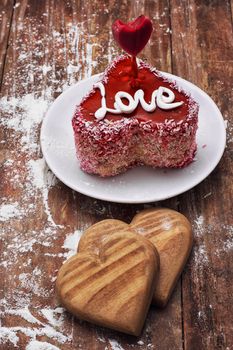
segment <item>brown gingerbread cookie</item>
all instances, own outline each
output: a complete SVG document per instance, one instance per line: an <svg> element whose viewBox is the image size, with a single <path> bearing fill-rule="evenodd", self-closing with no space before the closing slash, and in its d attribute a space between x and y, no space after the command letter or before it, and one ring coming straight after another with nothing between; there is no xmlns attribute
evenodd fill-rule
<svg viewBox="0 0 233 350"><path fill-rule="evenodd" d="M130 226L136 232L150 240L156 248L160 257L160 270L159 279L157 283L152 301L153 304L163 307L166 305L173 290L180 276L190 254L193 242L193 238L191 225L187 218L179 212L165 208L152 208L139 212L133 219Z"/></svg>
<svg viewBox="0 0 233 350"><path fill-rule="evenodd" d="M81 319L92 322L96 324L134 335L139 335L143 326L150 303L154 292L156 279L159 271L159 257L157 252L153 245L145 238L133 232L128 225L118 220L104 220L92 226L83 234L77 254L64 263L59 271L56 284L57 292L61 302L68 310Z"/></svg>
<svg viewBox="0 0 233 350"><path fill-rule="evenodd" d="M192 247L193 239L191 224L186 217L177 211L166 208L150 208L142 211L135 215L129 226L132 230L148 239L156 248L160 257L160 269L159 278L156 284L155 290L152 301L153 304L161 307L165 307L171 295L189 256ZM92 231L92 227L85 232L85 239L81 239L79 243L79 250L85 249L86 244L88 241L89 230ZM95 233L94 239L91 234L92 246L92 250L98 242L102 233L99 231Z"/></svg>

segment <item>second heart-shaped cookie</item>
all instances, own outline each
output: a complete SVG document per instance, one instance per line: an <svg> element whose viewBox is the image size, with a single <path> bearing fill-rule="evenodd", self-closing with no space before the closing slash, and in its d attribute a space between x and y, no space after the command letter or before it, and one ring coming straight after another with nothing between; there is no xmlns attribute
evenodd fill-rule
<svg viewBox="0 0 233 350"><path fill-rule="evenodd" d="M131 230L128 225L118 220L104 220L92 226L86 231L82 237L78 253L66 262L59 271L56 285L59 298L64 306L71 312L82 319L103 326L134 335L139 335L143 326L145 319L154 291L156 279L159 271L159 257L157 252L153 245L146 239L138 235Z"/></svg>
<svg viewBox="0 0 233 350"><path fill-rule="evenodd" d="M160 270L153 297L152 303L160 307L165 307L173 291L177 281L180 276L188 258L192 247L193 238L191 225L187 218L177 211L166 208L150 208L142 211L135 215L130 225L127 225L132 231L143 236L151 242L158 251L160 258ZM91 245L88 241L89 232L92 233L92 227L85 232L85 239L81 238L78 249L83 250L88 249L87 246L94 248L98 244L98 240L101 239L102 232L97 231L94 238L92 234L90 234ZM103 222L107 222L110 220L104 220Z"/></svg>
<svg viewBox="0 0 233 350"><path fill-rule="evenodd" d="M180 276L190 254L192 246L193 238L191 225L187 218L177 211L166 208L153 208L141 211L134 217L130 225L132 229L152 242L159 254L160 258L160 272L158 281L156 285L155 291L153 296L152 303L158 306L165 307L172 293L177 281Z"/></svg>

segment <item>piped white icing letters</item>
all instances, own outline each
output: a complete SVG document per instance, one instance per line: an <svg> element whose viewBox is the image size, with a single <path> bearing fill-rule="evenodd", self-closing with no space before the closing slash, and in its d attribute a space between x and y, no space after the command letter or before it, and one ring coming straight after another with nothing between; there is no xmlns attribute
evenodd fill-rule
<svg viewBox="0 0 233 350"><path fill-rule="evenodd" d="M183 101L179 102L173 102L175 98L173 91L168 88L161 86L156 90L153 91L151 98L151 102L147 103L144 98L144 92L141 88L135 92L134 97L132 97L129 93L122 91L117 92L115 96L114 109L109 108L106 106L105 89L104 85L100 82L95 84L95 87L99 88L102 97L101 100L101 106L95 113L95 118L98 120L102 120L105 116L107 112L114 114L119 114L124 113L128 114L133 112L137 107L139 102L144 110L147 112L153 112L156 108L156 104L160 109L168 110L179 107L183 104ZM128 104L123 104L123 99L128 99Z"/></svg>

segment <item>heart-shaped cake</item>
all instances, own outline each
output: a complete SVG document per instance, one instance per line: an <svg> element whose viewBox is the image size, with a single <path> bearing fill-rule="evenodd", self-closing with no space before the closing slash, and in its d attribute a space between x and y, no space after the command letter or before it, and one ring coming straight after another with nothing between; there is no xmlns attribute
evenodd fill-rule
<svg viewBox="0 0 233 350"><path fill-rule="evenodd" d="M197 128L198 110L198 105L189 94L182 89L176 82L170 80L162 74L141 61L138 62L137 75L136 79L131 57L127 56L121 56L114 61L105 72L104 75L77 107L72 120L77 156L79 160L81 169L86 172L106 176L111 176L122 172L135 165L148 165L154 167L184 167L193 160L196 150L196 142L195 137Z"/></svg>
<svg viewBox="0 0 233 350"><path fill-rule="evenodd" d="M126 23L116 19L112 27L114 37L117 42L131 56L122 56L113 61L90 92L86 95L78 106L72 119L77 157L80 162L81 169L86 172L103 176L112 176L122 172L135 165L148 165L154 167L178 168L188 165L194 158L196 150L196 135L199 106L188 93L178 85L176 81L170 80L164 75L143 62L136 60L136 55L143 49L150 37L152 30L152 22L146 16L140 16L133 21Z"/></svg>
<svg viewBox="0 0 233 350"><path fill-rule="evenodd" d="M82 243L77 254L64 263L59 271L56 284L58 296L64 306L71 312L81 319L92 322L96 324L134 335L139 335L143 326L146 315L152 298L159 269L159 257L157 252L153 245L145 238L134 233L127 224L117 220L105 220L90 227L82 236Z"/></svg>

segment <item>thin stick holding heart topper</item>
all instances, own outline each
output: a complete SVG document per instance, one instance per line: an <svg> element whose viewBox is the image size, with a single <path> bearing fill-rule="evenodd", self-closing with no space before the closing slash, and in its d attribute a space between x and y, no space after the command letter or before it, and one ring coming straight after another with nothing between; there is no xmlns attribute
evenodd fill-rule
<svg viewBox="0 0 233 350"><path fill-rule="evenodd" d="M114 22L112 26L112 30L114 38L120 47L125 51L132 56L132 70L133 78L137 79L138 71L136 60L137 54L143 50L149 39L153 30L152 24L151 20L147 17L143 15L141 15L134 20L127 23L124 23L119 19Z"/></svg>

